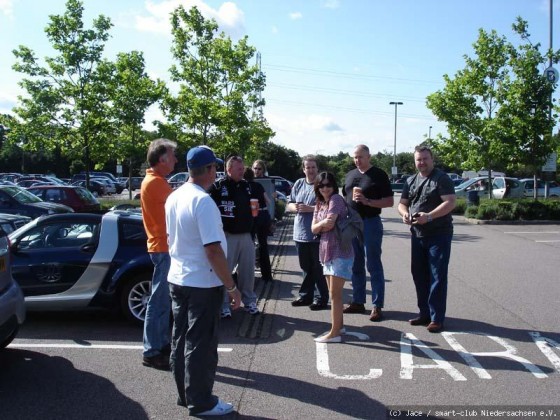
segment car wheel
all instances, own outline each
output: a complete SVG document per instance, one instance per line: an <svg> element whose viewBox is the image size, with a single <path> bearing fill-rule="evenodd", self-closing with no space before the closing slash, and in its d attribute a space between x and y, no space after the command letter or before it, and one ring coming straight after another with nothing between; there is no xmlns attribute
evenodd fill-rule
<svg viewBox="0 0 560 420"><path fill-rule="evenodd" d="M6 348L15 338L18 332L19 327L16 327L14 330L4 341L0 342L0 350Z"/></svg>
<svg viewBox="0 0 560 420"><path fill-rule="evenodd" d="M137 324L143 324L145 317L147 307L147 303L151 293L151 275L138 275L129 280L123 287L121 291L121 309L125 317L129 320Z"/></svg>

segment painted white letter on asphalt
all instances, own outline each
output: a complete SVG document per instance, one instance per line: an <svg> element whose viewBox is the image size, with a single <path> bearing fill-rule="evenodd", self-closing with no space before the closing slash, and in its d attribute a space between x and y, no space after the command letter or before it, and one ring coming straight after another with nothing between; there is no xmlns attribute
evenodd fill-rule
<svg viewBox="0 0 560 420"><path fill-rule="evenodd" d="M542 352L549 360L552 364L556 370L556 371L560 373L560 357L554 353L553 348L560 350L560 343L546 337L542 337L539 332L529 332L530 336L531 336L535 343Z"/></svg>
<svg viewBox="0 0 560 420"><path fill-rule="evenodd" d="M412 379L414 369L441 369L449 375L456 381L466 381L467 379L456 369L448 362L444 360L441 356L421 341L416 338L413 334L407 333L403 333L401 337L401 362L400 379ZM413 363L412 346L416 347L433 360L437 364L423 365Z"/></svg>
<svg viewBox="0 0 560 420"><path fill-rule="evenodd" d="M316 343L317 363L317 370L321 376L333 379L354 380L366 380L378 378L382 375L382 369L370 369L369 374L365 375L338 375L330 372L328 352L326 343ZM370 338L368 335L360 333L348 332L344 335L350 335L358 338L361 340L369 340Z"/></svg>
<svg viewBox="0 0 560 420"><path fill-rule="evenodd" d="M497 357L509 359L517 362L522 365L537 378L541 379L548 377L541 369L526 359L517 355L517 349L509 344L503 339L499 337L487 335L479 332L442 332L442 336L446 339L452 348L458 353L480 378L485 379L491 379L490 375L481 365L474 356L489 357ZM506 351L490 352L469 352L458 342L454 336L461 334L473 334L489 338L504 347Z"/></svg>

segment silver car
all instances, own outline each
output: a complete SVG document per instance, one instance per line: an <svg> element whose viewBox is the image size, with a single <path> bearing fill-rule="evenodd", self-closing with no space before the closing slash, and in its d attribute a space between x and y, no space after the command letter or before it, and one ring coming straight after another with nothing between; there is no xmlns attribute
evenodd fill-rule
<svg viewBox="0 0 560 420"><path fill-rule="evenodd" d="M523 186L524 197L534 197L534 182L533 178L525 178L520 180L520 182ZM555 197L560 197L560 186L555 182L550 182L549 185L548 197L552 198ZM537 185L538 197L545 197L545 183L541 180L537 180Z"/></svg>
<svg viewBox="0 0 560 420"><path fill-rule="evenodd" d="M25 306L23 294L19 286L14 280L12 276L9 247L9 241L5 232L0 227L0 350L8 346L16 336L20 326L25 321Z"/></svg>
<svg viewBox="0 0 560 420"><path fill-rule="evenodd" d="M513 198L519 198L523 196L523 186L517 178L505 177L496 177L492 179L492 195L494 199ZM455 187L455 193L457 197L466 197L472 191L476 191L479 197L487 197L488 191L488 178L484 176L472 178Z"/></svg>

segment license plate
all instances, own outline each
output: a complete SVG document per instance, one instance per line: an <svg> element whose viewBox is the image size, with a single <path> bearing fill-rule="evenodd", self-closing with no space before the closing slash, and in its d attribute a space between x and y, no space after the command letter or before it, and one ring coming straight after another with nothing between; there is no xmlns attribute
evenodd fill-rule
<svg viewBox="0 0 560 420"><path fill-rule="evenodd" d="M6 261L5 257L0 257L0 272L2 272L6 271Z"/></svg>

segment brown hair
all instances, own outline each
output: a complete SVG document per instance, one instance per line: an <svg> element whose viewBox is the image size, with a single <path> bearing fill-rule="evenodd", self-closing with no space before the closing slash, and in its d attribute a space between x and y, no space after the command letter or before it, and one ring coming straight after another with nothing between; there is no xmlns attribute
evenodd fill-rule
<svg viewBox="0 0 560 420"><path fill-rule="evenodd" d="M320 172L315 180L314 187L314 191L316 196L316 200L320 202L324 202L325 201L323 197L320 193L319 188L325 179L332 185L333 190L333 194L338 192L338 186L334 174L330 172Z"/></svg>

